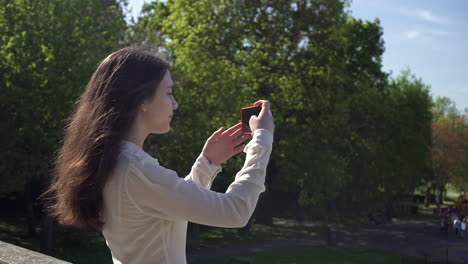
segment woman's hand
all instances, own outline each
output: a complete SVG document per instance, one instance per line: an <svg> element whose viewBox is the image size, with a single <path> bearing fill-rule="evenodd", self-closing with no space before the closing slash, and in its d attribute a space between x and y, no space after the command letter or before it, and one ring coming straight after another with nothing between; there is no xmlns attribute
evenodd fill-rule
<svg viewBox="0 0 468 264"><path fill-rule="evenodd" d="M249 138L249 135L242 135L242 123L239 123L226 130L223 127L214 132L208 139L205 144L202 153L208 160L217 165L219 165L233 156L243 151L246 145L240 145L243 143Z"/></svg>
<svg viewBox="0 0 468 264"><path fill-rule="evenodd" d="M260 112L258 116L253 115L250 119L249 121L249 125L253 133L254 131L258 129L265 129L269 131L270 131L273 135L275 126L274 123L274 119L272 113L270 109L270 102L266 100L260 100L256 102L255 101L254 106L262 106L261 112Z"/></svg>

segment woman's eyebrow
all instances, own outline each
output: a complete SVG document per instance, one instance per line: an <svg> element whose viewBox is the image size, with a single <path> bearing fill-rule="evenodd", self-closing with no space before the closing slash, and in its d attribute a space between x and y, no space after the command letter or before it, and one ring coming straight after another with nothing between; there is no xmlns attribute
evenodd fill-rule
<svg viewBox="0 0 468 264"><path fill-rule="evenodd" d="M166 88L173 89L175 87L172 85L170 85Z"/></svg>

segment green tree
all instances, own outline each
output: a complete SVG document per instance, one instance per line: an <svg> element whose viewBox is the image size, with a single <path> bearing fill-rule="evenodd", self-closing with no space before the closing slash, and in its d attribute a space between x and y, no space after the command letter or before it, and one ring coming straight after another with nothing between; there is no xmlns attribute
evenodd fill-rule
<svg viewBox="0 0 468 264"><path fill-rule="evenodd" d="M467 163L468 159L468 146L466 110L464 115L459 112L454 101L446 97L438 97L433 100L433 105L432 109L433 115L433 121L432 125L433 135L432 155L433 167L433 176L427 180L426 199L426 205L429 205L429 197L432 192L437 192L437 203L442 203L444 199L447 184L450 183L463 189L468 181L466 177L468 169Z"/></svg>
<svg viewBox="0 0 468 264"><path fill-rule="evenodd" d="M459 117L436 121L432 124L433 136L432 157L434 174L431 182L433 189L437 190L437 203L442 204L447 183L451 183L455 185L463 188L468 181L467 175L468 163L468 124L465 119Z"/></svg>
<svg viewBox="0 0 468 264"><path fill-rule="evenodd" d="M378 101L378 94L385 88L387 75L381 71L381 57L384 51L380 21L366 22L349 17L345 10L347 1L217 1L213 0L195 1L174 0L163 3L157 2L146 6L139 30L151 35L141 39L148 40L153 36L160 36L154 43L161 45L174 61L174 72L179 78L178 98L180 105L176 119L175 144L161 148L168 163L172 163L181 170L187 170L206 136L219 126L232 124L239 121L239 109L262 97L271 100L277 126L275 134L274 150L267 177L267 189L258 207L257 218L269 224L273 212L299 202L304 207L313 205L315 210L335 200L346 187L346 183L355 176L349 169L350 158L349 151L357 146L356 130L368 123L360 123L363 113L356 110L356 105L365 112L366 103ZM227 164L225 171L232 175L240 165L240 159ZM217 184L214 188L225 189L225 184ZM354 191L357 197L360 188Z"/></svg>
<svg viewBox="0 0 468 264"><path fill-rule="evenodd" d="M64 125L63 121L69 114L78 96L82 91L96 65L106 54L120 46L126 27L119 1L63 1L59 0L45 1L19 0L14 1L0 0L0 28L2 29L0 41L0 88L2 92L0 99L0 110L2 121L0 132L3 148L0 167L2 184L0 188L0 197L15 192L25 197L28 203L28 210L30 233L33 234L35 229L33 202L47 181L53 154L59 147Z"/></svg>
<svg viewBox="0 0 468 264"><path fill-rule="evenodd" d="M404 70L396 79L392 81L393 95L396 103L393 119L394 124L393 137L394 145L398 149L386 158L394 158L393 167L394 165L397 178L392 182L390 177L388 182L401 186L401 192L412 194L415 188L425 179L432 176L431 167L431 158L430 147L432 143L431 124L432 117L431 108L432 103L429 93L429 86L423 83L422 79L418 78L408 70Z"/></svg>
<svg viewBox="0 0 468 264"><path fill-rule="evenodd" d="M451 119L455 118L460 115L460 114L456 106L455 102L450 99L450 98L438 96L434 99L432 109L433 117L434 121L438 121L442 120Z"/></svg>

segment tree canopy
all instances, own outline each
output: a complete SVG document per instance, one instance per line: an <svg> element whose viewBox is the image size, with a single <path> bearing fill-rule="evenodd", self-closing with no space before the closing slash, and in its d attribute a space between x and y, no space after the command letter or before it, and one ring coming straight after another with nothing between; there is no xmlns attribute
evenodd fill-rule
<svg viewBox="0 0 468 264"><path fill-rule="evenodd" d="M382 27L379 20L369 21L354 18L349 12L349 0L298 0L284 1L262 0L247 1L203 0L194 1L182 0L153 1L144 5L141 17L134 23L124 21L124 1L59 0L47 1L18 0L14 1L0 0L0 85L3 95L0 99L0 113L3 123L0 130L3 145L0 196L14 192L27 193L27 187L46 180L51 160L62 139L64 122L99 61L112 51L126 45L142 46L172 60L172 74L176 85L175 94L180 106L174 115L174 130L166 136L152 136L145 144L145 148L157 156L163 165L175 170L182 176L188 172L208 136L221 126L230 126L240 121L240 109L260 99L271 100L276 127L273 151L267 175L267 191L262 196L256 217L260 222L269 223L273 214L285 216L320 216L332 214L367 214L379 210L395 212L395 205L411 194L418 185L436 181L444 156L439 148L447 141L466 142L465 121L445 122L449 115L452 121L462 118L449 98L438 98L432 104L428 85L408 69L393 77L382 70L382 57L385 50ZM217 191L224 191L244 161L240 155L223 165L223 172L212 188ZM462 175L467 167L460 166L453 175ZM455 127L459 137L445 132ZM465 147L457 155L467 153Z"/></svg>
<svg viewBox="0 0 468 264"><path fill-rule="evenodd" d="M204 0L200 1L170 0L165 2L157 1L146 5L137 30L147 45L157 45L174 60L174 73L179 77L177 98L180 104L174 135L176 146L161 147L168 162L187 168L206 137L217 127L238 122L240 108L249 105L259 98L265 98L271 101L276 123L275 142L267 180L268 187L264 199L277 211L283 211L287 205L313 206L315 213L330 206L340 206L341 211L364 210L390 202L400 194L411 192L430 168L428 161L430 140L430 98L427 86L409 72L405 72L393 80L382 69L382 57L384 50L383 32L379 20L365 21L351 17L346 10L349 2L330 0L306 1L229 1ZM240 164L238 160L227 165L226 175L233 175Z"/></svg>
<svg viewBox="0 0 468 264"><path fill-rule="evenodd" d="M0 110L2 122L0 133L3 149L0 155L2 162L0 166L2 184L0 188L0 195L23 190L26 183L45 183L53 154L60 144L65 119L69 114L76 100L83 90L98 62L111 51L122 45L126 27L119 1L63 1L59 0L49 1L22 0L14 1L1 0L0 5L0 26L1 30L0 47L0 88L3 94L0 98Z"/></svg>

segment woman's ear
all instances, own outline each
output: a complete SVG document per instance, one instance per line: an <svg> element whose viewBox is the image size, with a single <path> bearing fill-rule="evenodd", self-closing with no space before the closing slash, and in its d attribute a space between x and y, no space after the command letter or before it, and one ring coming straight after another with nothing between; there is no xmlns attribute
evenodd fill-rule
<svg viewBox="0 0 468 264"><path fill-rule="evenodd" d="M141 103L139 107L139 111L140 110L144 112L148 111L147 110L147 107L145 103Z"/></svg>

